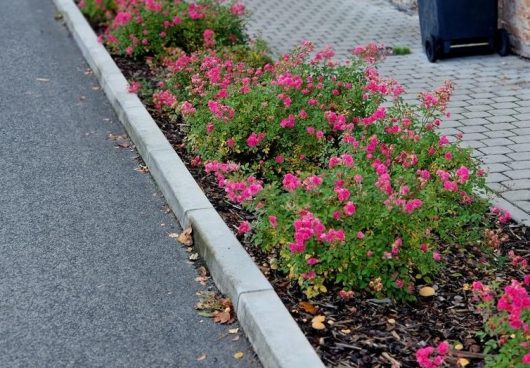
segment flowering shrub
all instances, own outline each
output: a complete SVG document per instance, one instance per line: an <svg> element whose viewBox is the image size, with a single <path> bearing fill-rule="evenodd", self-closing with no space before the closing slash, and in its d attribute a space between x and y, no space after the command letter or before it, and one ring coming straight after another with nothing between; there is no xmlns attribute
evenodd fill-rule
<svg viewBox="0 0 530 368"><path fill-rule="evenodd" d="M83 13L96 24L101 24L105 25L115 16L116 6L115 0L80 0L78 4Z"/></svg>
<svg viewBox="0 0 530 368"><path fill-rule="evenodd" d="M485 325L485 332L482 336L494 337L487 348L486 353L493 347L499 350L496 355L486 357L486 366L498 368L524 367L530 365L530 332L529 328L530 318L530 297L526 288L530 283L530 275L524 277L524 284L513 279L510 285L506 286L500 296L496 298L495 287L486 286L479 281L474 282L472 288L476 299L482 302L480 306L487 319Z"/></svg>
<svg viewBox="0 0 530 368"><path fill-rule="evenodd" d="M347 289L367 289L377 296L390 296L403 299L413 298L415 283L424 276L433 274L442 266L443 256L438 246L451 242L471 243L482 238L481 223L488 206L473 193L484 186L483 172L472 159L469 151L449 142L434 131L431 118L422 121L425 116L431 116L440 105L425 105L418 112L398 101L395 106L387 110L376 119L365 118L342 135L342 143L322 168L309 172L287 173L280 184L269 185L258 195L259 213L255 241L267 250L276 249L284 266L306 291L309 297L326 290L326 284L338 284ZM443 88L434 95L449 93L448 88Z"/></svg>
<svg viewBox="0 0 530 368"><path fill-rule="evenodd" d="M165 0L116 0L116 15L110 23L106 36L106 41L109 47L116 52L125 55L135 57L148 54L158 56L165 55L165 47L179 47L187 51L192 51L203 47L210 48L227 45L242 44L247 40L243 30L245 10L243 4L222 5L219 1L209 0L204 0L188 3L183 1Z"/></svg>
<svg viewBox="0 0 530 368"><path fill-rule="evenodd" d="M347 289L366 289L376 295L407 299L414 298L415 282L440 270L443 262L440 245L455 241L464 244L481 239L484 234L482 224L487 205L475 195L475 190L484 188L484 173L471 157L470 152L435 132L453 88L448 84L431 93L422 93L420 108L407 105L399 98L404 89L394 81L382 79L374 67L355 58L343 65L332 62L333 50L324 49L311 58L312 44L306 43L275 63L257 67L234 61L216 51L188 54L178 52L164 60L168 73L153 99L156 107L171 112L180 111L189 125L187 137L191 148L205 163L206 172L213 173L230 200L248 205L260 218L254 225L256 244L279 255L280 263L311 297L326 290L330 284L338 284ZM377 46L355 49L361 59L373 62L381 50ZM246 222L239 230L240 234L250 233L252 227Z"/></svg>
<svg viewBox="0 0 530 368"><path fill-rule="evenodd" d="M245 63L239 63L211 54L201 57L182 55L168 67L176 72L165 84L165 89L184 97L181 92L186 83L191 81L187 91L189 100L178 106L190 127L188 137L191 147L205 160L245 162L247 170L269 178L277 178L286 171L315 167L330 148L338 145L339 139L343 132L352 128L355 120L361 118L374 119L382 111L375 111L384 94L401 92L400 86L383 91L378 90L381 81L374 67L366 71L358 60L342 65L335 64L330 59L333 54L331 50L325 49L310 60L309 55L313 50L312 44L306 43L290 55L286 55L276 63L253 68Z"/></svg>

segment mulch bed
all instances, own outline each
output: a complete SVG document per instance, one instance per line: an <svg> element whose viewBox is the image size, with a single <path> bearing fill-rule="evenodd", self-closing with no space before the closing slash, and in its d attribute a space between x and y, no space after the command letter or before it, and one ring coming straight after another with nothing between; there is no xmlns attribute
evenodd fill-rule
<svg viewBox="0 0 530 368"><path fill-rule="evenodd" d="M482 330L483 320L477 309L472 293L466 286L477 280L487 283L495 281L506 285L512 278L523 279L524 270L514 268L505 256L511 250L529 261L530 229L511 223L503 226L502 231L509 239L488 257L478 248L461 248L457 246L447 246L443 253L448 268L432 281L437 293L432 297L419 299L415 302L395 304L390 300L377 300L356 292L349 301L338 297L338 288L309 301L297 286L290 283L284 274L270 268L268 256L244 239L240 240L272 284L278 294L326 365L333 367L417 367L415 351L424 344L432 344L445 340L463 345L461 350L454 350L448 361L450 366L457 366L457 358L467 358L470 362L469 367L483 367L483 343L475 334ZM172 120L149 107L149 101L144 101L153 117L181 157L200 186L230 228L235 229L242 220L252 220L253 216L240 207L227 201L223 191L218 188L214 178L205 174L201 166L194 165L194 156L187 152L184 144L186 125L178 118ZM142 63L115 56L116 62L129 80L144 80L153 78L152 72ZM312 328L311 320L316 315L323 315L326 319L326 328L322 330Z"/></svg>

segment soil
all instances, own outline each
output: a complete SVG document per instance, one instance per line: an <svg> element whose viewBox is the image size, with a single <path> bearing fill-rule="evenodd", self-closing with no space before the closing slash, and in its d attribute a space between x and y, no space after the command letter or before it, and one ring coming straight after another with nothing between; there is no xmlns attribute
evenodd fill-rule
<svg viewBox="0 0 530 368"><path fill-rule="evenodd" d="M474 281L480 280L487 284L493 281L503 284L509 283L511 279L522 279L526 270L514 268L506 256L510 250L529 261L530 229L510 222L499 229L501 236L506 234L508 239L486 256L483 249L448 246L443 252L447 267L446 271L437 276L432 285L436 291L434 296L407 303L396 303L390 300L377 300L356 292L349 301L339 297L338 290L332 290L309 301L300 289L278 270L271 269L268 255L263 253L244 238L239 239L272 284L278 294L326 365L332 367L416 367L415 350L425 345L433 345L447 339L454 347L458 342L462 345L460 350L453 349L448 361L449 366L457 366L457 358L467 358L471 363L466 367L484 367L483 342L476 335L483 327L483 318L468 287ZM152 116L182 159L200 186L230 228L235 230L242 220L252 220L253 216L240 207L226 200L223 191L219 189L214 178L205 174L201 166L195 163L194 156L187 151L185 144L186 124L178 117L167 117L152 108L148 99L144 98L144 102ZM115 56L116 62L129 80L153 80L153 73L142 63ZM321 330L313 329L311 321L316 315L325 316L325 328Z"/></svg>

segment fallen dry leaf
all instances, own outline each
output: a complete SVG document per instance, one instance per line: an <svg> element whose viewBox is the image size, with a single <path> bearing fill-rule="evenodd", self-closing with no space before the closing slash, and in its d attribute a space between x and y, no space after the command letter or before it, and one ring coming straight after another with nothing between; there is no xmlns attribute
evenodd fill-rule
<svg viewBox="0 0 530 368"><path fill-rule="evenodd" d="M427 286L423 287L419 290L419 295L423 297L430 297L436 294L436 292L434 288Z"/></svg>
<svg viewBox="0 0 530 368"><path fill-rule="evenodd" d="M144 174L149 172L149 170L147 166L145 165L140 164L137 168L133 169L136 171L141 173L145 173Z"/></svg>
<svg viewBox="0 0 530 368"><path fill-rule="evenodd" d="M454 349L459 351L460 350L464 349L463 348L463 344L459 343L458 343L454 345Z"/></svg>
<svg viewBox="0 0 530 368"><path fill-rule="evenodd" d="M233 355L234 357L234 358L239 360L240 359L244 356L244 353L242 352L237 352Z"/></svg>
<svg viewBox="0 0 530 368"><path fill-rule="evenodd" d="M115 147L120 148L128 148L130 147L130 143L127 141L122 141L118 143L115 146Z"/></svg>
<svg viewBox="0 0 530 368"><path fill-rule="evenodd" d="M307 313L314 315L317 313L317 308L312 304L308 302L304 301L303 301L299 303L300 310L301 309Z"/></svg>
<svg viewBox="0 0 530 368"><path fill-rule="evenodd" d="M213 314L213 318L214 322L221 324L231 323L233 320L230 308L227 308L223 311L214 311Z"/></svg>
<svg viewBox="0 0 530 368"><path fill-rule="evenodd" d="M206 276L197 276L194 280L202 285L206 285L207 282L209 278Z"/></svg>
<svg viewBox="0 0 530 368"><path fill-rule="evenodd" d="M239 332L239 328L235 328L233 329L229 329L228 332L230 334L237 334Z"/></svg>
<svg viewBox="0 0 530 368"><path fill-rule="evenodd" d="M221 297L214 292L208 291L199 291L197 294L200 300L194 307L199 310L199 315L206 317L213 317L215 322L223 324L228 323L232 323L235 318L233 312L233 308L230 299Z"/></svg>
<svg viewBox="0 0 530 368"><path fill-rule="evenodd" d="M464 358L459 358L457 362L459 367L467 367L465 366L469 365L470 361L468 359Z"/></svg>
<svg viewBox="0 0 530 368"><path fill-rule="evenodd" d="M312 322L312 328L319 330L322 330L326 328L325 324L323 323L325 320L326 319L325 316L320 315L314 317L311 322Z"/></svg>
<svg viewBox="0 0 530 368"><path fill-rule="evenodd" d="M197 361L202 361L206 359L207 355L203 353L204 354L201 354L198 358L197 356Z"/></svg>
<svg viewBox="0 0 530 368"><path fill-rule="evenodd" d="M191 226L183 230L177 238L177 241L186 246L191 246L193 243L192 232L192 228Z"/></svg>

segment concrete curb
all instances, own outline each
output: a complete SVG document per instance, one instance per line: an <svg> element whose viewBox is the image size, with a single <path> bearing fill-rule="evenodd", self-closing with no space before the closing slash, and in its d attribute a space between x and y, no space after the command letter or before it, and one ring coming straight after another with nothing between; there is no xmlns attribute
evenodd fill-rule
<svg viewBox="0 0 530 368"><path fill-rule="evenodd" d="M145 162L170 207L183 227L192 226L194 230L194 241L206 263L215 282L221 291L231 298L240 323L264 367L305 368L325 367L267 280L215 210L137 96L127 92L127 81L104 47L99 43L93 30L72 0L53 0L86 60L96 75L114 109Z"/></svg>

